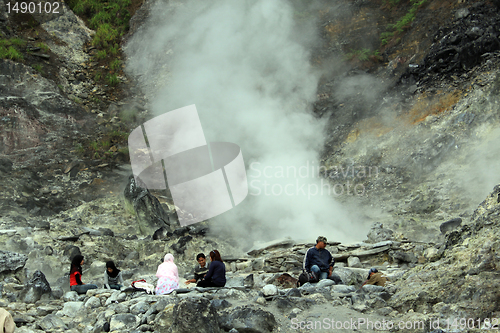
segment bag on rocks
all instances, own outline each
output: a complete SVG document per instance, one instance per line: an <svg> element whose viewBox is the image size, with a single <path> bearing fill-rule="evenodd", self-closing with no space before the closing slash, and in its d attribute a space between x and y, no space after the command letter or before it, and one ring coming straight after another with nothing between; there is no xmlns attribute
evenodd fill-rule
<svg viewBox="0 0 500 333"><path fill-rule="evenodd" d="M143 279L139 279L141 280L133 281L131 284L134 289L138 291L144 291L149 294L155 294L155 286L146 282L147 281Z"/></svg>
<svg viewBox="0 0 500 333"><path fill-rule="evenodd" d="M303 285L308 282L313 283L317 283L319 280L315 273L313 272L309 272L303 271L299 276L297 283L297 287L299 287Z"/></svg>

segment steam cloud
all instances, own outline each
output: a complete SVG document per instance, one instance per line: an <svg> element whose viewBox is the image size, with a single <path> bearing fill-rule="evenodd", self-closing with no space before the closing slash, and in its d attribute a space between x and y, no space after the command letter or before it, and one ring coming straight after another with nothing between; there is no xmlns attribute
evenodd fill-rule
<svg viewBox="0 0 500 333"><path fill-rule="evenodd" d="M139 80L143 89L152 102L151 107L155 115L196 103L207 141L224 141L236 143L241 147L248 170L249 195L244 202L213 220L221 232L228 232L244 241L264 241L287 236L313 242L319 234L340 242L363 238L367 231L353 226L345 210L332 198L333 190L318 178L318 153L324 141L324 121L313 117L310 104L315 100L319 74L310 65L309 47L315 40L314 29L298 29L294 19L294 10L288 1L231 1L225 0L204 2L194 0L183 2L158 2L152 8L150 18L129 42L126 48L128 59L127 70Z"/></svg>

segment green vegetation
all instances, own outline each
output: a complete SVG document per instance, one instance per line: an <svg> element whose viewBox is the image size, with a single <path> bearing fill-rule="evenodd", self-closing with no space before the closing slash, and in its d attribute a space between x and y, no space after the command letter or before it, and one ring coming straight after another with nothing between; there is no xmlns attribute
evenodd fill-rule
<svg viewBox="0 0 500 333"><path fill-rule="evenodd" d="M111 62L110 67L113 71L116 71L120 69L121 67L121 60L119 59L115 59L115 60Z"/></svg>
<svg viewBox="0 0 500 333"><path fill-rule="evenodd" d="M378 60L380 56L380 52L378 50L372 51L370 49L364 48L360 50L352 50L344 56L346 60L353 61L351 60L356 60L361 62L365 62L371 60Z"/></svg>
<svg viewBox="0 0 500 333"><path fill-rule="evenodd" d="M120 81L116 74L109 74L106 76L106 80L107 82L110 86L114 86L117 85Z"/></svg>
<svg viewBox="0 0 500 333"><path fill-rule="evenodd" d="M97 52L96 57L96 58L100 60L101 59L105 59L107 55L106 50L101 50Z"/></svg>
<svg viewBox="0 0 500 333"><path fill-rule="evenodd" d="M102 159L111 158L115 157L120 154L124 156L128 156L128 147L117 148L117 146L126 144L128 139L128 133L118 130L111 130L102 136L99 140L91 141L84 143L78 142L80 143L75 144L75 152L81 155L96 159Z"/></svg>
<svg viewBox="0 0 500 333"><path fill-rule="evenodd" d="M25 48L27 43L26 41L18 38L12 38L10 39L0 39L0 58L5 59L10 59L15 61L19 61L24 59L23 54L22 56L21 50Z"/></svg>
<svg viewBox="0 0 500 333"><path fill-rule="evenodd" d="M99 71L95 73L94 80L97 82L101 80L102 76L102 72Z"/></svg>
<svg viewBox="0 0 500 333"><path fill-rule="evenodd" d="M43 74L43 66L40 64L36 64L32 65L32 68L39 72L39 73Z"/></svg>
<svg viewBox="0 0 500 333"><path fill-rule="evenodd" d="M119 80L116 74L122 69L119 63L115 63L120 54L120 43L121 37L125 34L129 27L130 14L128 8L131 4L131 0L110 0L106 1L96 0L68 0L67 3L74 12L85 20L91 28L97 30L90 44L98 49L95 58L103 64L110 64L111 72L104 78L101 72L97 72L94 77L95 81L100 81L106 78L106 83L112 86L119 84Z"/></svg>
<svg viewBox="0 0 500 333"><path fill-rule="evenodd" d="M386 29L391 31L384 32L380 36L381 44L384 45L388 43L399 33L401 33L414 21L415 17L417 11L420 6L427 2L427 0L410 0L411 6L407 13L399 20L394 24L389 24ZM389 0L389 4L390 3L394 5L400 1L398 0Z"/></svg>
<svg viewBox="0 0 500 333"><path fill-rule="evenodd" d="M46 53L50 51L50 48L44 43L40 43L36 44L37 48L38 46L42 51Z"/></svg>

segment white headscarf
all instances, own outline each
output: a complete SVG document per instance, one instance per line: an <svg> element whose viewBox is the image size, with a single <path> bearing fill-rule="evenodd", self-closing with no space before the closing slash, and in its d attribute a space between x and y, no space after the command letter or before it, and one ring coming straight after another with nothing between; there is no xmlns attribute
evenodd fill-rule
<svg viewBox="0 0 500 333"><path fill-rule="evenodd" d="M178 281L178 271L177 267L174 262L174 258L172 254L168 253L169 254L166 254L164 258L164 262L158 267L156 275L158 277L169 277L174 278Z"/></svg>

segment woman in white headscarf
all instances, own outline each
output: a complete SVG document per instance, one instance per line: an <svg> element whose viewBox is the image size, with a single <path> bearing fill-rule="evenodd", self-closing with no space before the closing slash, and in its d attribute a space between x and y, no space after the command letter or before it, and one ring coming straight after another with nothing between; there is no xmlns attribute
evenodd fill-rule
<svg viewBox="0 0 500 333"><path fill-rule="evenodd" d="M159 279L155 290L157 295L167 294L171 293L174 289L178 289L179 283L178 271L177 267L174 263L174 258L172 254L169 253L164 256L164 262L158 267L156 275Z"/></svg>

